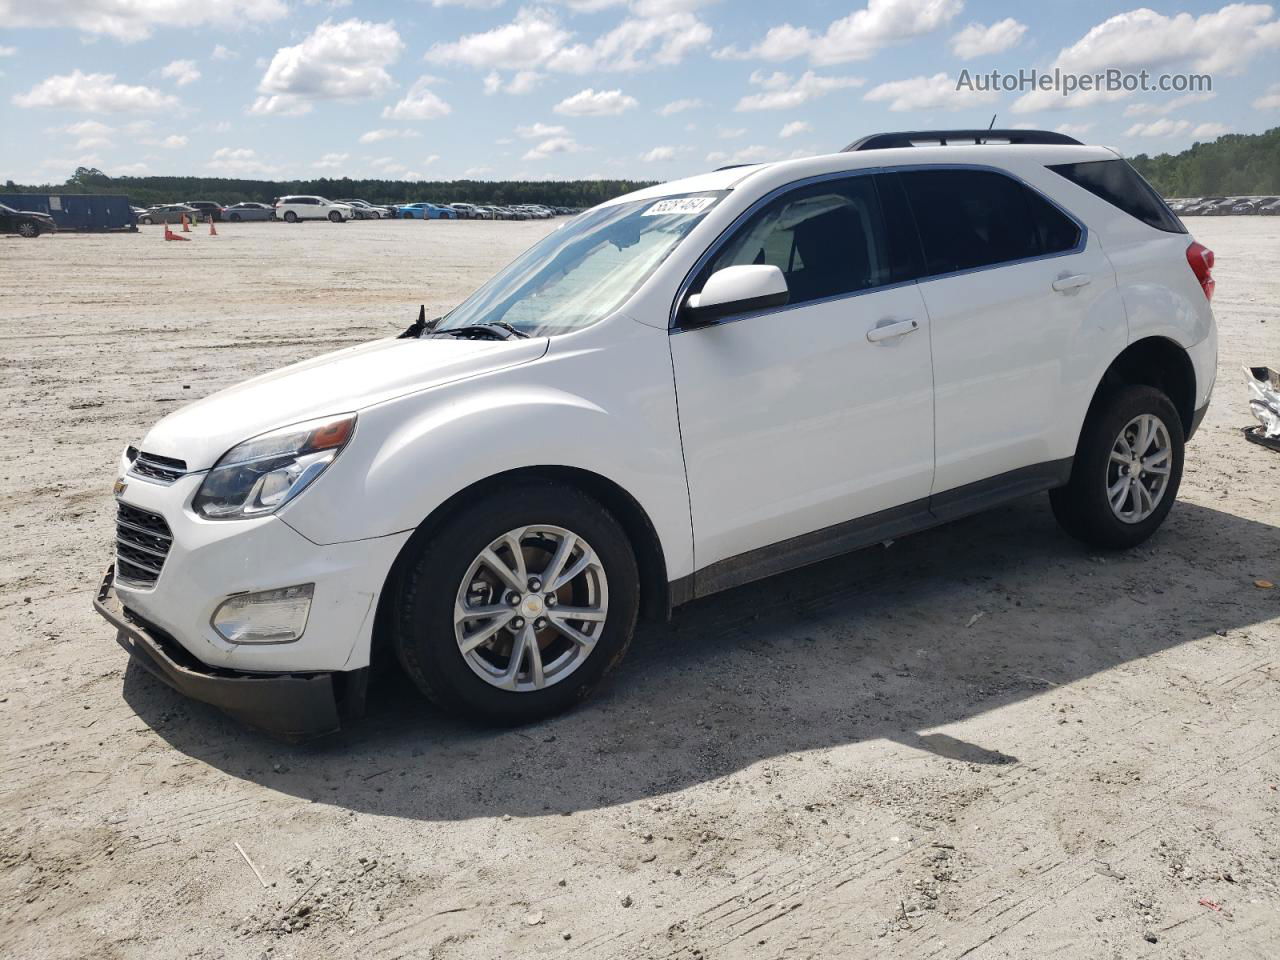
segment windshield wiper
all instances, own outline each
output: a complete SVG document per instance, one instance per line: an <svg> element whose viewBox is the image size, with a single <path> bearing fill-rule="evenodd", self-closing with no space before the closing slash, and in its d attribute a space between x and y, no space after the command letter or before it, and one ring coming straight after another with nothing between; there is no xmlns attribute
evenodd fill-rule
<svg viewBox="0 0 1280 960"><path fill-rule="evenodd" d="M488 323L462 326L431 332L431 336L456 336L466 338L487 338L501 340L507 340L513 338L527 338L531 335L503 321L496 321Z"/></svg>

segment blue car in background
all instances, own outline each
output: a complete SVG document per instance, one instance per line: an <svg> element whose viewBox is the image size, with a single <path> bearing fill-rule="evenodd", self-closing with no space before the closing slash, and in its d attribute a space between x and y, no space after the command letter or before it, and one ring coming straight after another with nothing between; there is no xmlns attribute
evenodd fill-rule
<svg viewBox="0 0 1280 960"><path fill-rule="evenodd" d="M399 205L399 214L400 218L429 219L456 219L457 215L452 209L427 202Z"/></svg>

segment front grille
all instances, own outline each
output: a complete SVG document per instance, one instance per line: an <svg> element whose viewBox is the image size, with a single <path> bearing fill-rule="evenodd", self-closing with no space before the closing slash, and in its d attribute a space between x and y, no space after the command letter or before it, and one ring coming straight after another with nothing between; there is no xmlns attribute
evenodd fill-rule
<svg viewBox="0 0 1280 960"><path fill-rule="evenodd" d="M116 569L117 577L128 584L148 587L154 585L160 573L172 543L172 533L162 516L117 501Z"/></svg>
<svg viewBox="0 0 1280 960"><path fill-rule="evenodd" d="M137 456L130 468L130 473L141 478L165 484L171 484L186 474L188 465L182 460L141 452Z"/></svg>

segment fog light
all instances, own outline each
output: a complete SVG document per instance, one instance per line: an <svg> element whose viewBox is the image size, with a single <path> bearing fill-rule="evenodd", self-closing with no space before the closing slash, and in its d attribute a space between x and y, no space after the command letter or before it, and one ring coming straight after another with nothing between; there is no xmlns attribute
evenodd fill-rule
<svg viewBox="0 0 1280 960"><path fill-rule="evenodd" d="M226 600L215 610L210 624L223 639L233 643L248 644L289 643L300 638L306 626L314 590L314 584L310 583L267 591L237 595Z"/></svg>

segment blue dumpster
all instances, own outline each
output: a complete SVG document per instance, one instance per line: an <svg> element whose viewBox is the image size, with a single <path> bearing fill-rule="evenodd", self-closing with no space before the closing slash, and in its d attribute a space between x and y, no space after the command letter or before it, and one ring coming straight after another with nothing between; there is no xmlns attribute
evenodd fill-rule
<svg viewBox="0 0 1280 960"><path fill-rule="evenodd" d="M60 230L82 231L136 230L136 218L125 195L64 194L0 194L0 202L15 209L49 213Z"/></svg>

